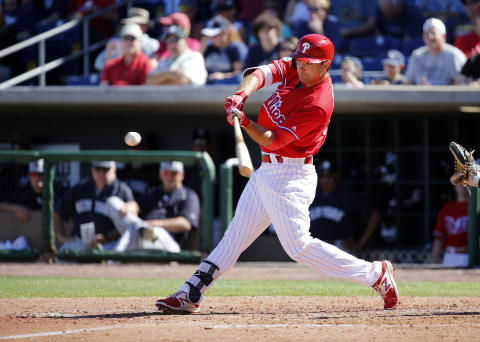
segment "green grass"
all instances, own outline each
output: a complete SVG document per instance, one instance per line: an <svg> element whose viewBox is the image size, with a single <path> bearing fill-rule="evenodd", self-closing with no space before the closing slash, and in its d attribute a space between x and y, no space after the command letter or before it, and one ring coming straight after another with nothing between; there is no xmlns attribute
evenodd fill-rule
<svg viewBox="0 0 480 342"><path fill-rule="evenodd" d="M23 298L44 297L49 298L72 297L119 297L142 296L163 296L171 294L182 284L184 280L157 279L90 278L7 276L0 276L0 298ZM208 295L213 296L362 296L368 296L372 295L372 289L361 285L345 281L297 281L275 280L218 280L213 288L208 291ZM408 296L480 296L480 282L401 282L398 284L401 295Z"/></svg>

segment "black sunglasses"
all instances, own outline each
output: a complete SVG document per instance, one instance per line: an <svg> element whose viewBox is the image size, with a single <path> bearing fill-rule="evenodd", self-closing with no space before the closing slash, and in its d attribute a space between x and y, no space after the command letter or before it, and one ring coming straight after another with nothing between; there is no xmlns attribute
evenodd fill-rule
<svg viewBox="0 0 480 342"><path fill-rule="evenodd" d="M122 36L122 40L131 42L135 40L136 40L136 38L132 36L128 35L124 35L126 36Z"/></svg>
<svg viewBox="0 0 480 342"><path fill-rule="evenodd" d="M175 36L174 37L168 38L165 40L167 44L168 43L175 43L179 41L180 39L179 37Z"/></svg>
<svg viewBox="0 0 480 342"><path fill-rule="evenodd" d="M94 167L93 169L97 172L105 172L105 173L109 171L110 169L111 168L101 167Z"/></svg>

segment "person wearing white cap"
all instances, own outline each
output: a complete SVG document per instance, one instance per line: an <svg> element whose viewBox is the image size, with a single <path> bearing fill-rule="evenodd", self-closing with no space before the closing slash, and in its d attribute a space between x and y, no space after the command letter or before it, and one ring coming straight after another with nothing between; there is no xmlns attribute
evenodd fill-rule
<svg viewBox="0 0 480 342"><path fill-rule="evenodd" d="M413 51L409 61L405 76L409 84L426 85L449 85L453 84L466 60L465 56L462 51L451 45L446 42L446 28L444 24L440 19L434 18L429 18L424 22L423 29L423 37L425 45Z"/></svg>
<svg viewBox="0 0 480 342"><path fill-rule="evenodd" d="M405 66L405 57L399 50L392 49L387 52L386 58L382 60L383 69L384 73L384 77L377 79L372 79L370 84L379 85L396 85L405 84L406 82L405 76L401 73Z"/></svg>
<svg viewBox="0 0 480 342"><path fill-rule="evenodd" d="M55 209L55 227L57 240L62 243L59 251L74 249L79 250L97 248L110 250L116 249L119 244L119 236L131 234L124 225L118 224L118 218L130 215L138 215L139 208L128 185L116 177L116 161L94 161L91 165L91 176L83 179L73 187ZM65 233L65 222L70 220L74 223L71 237Z"/></svg>
<svg viewBox="0 0 480 342"><path fill-rule="evenodd" d="M203 54L205 59L206 68L208 73L208 83L214 84L220 82L218 81L237 83L236 77L241 75L246 58L248 54L248 47L241 41L232 40L229 34L230 26L230 22L222 16L218 15L208 21L206 27L201 30L203 45L207 40L209 43Z"/></svg>
<svg viewBox="0 0 480 342"><path fill-rule="evenodd" d="M12 202L8 203L4 202L0 204L0 210L1 210L13 213L21 223L30 221L33 212L39 212L42 208L43 177L44 167L44 159L38 159L29 163L28 168L28 183L20 186L13 195ZM59 202L64 194L66 189L60 182L56 181L54 183L54 201L56 205Z"/></svg>
<svg viewBox="0 0 480 342"><path fill-rule="evenodd" d="M195 191L183 184L185 174L183 162L178 161L173 161L169 162L162 162L160 165L159 175L162 185L151 189L147 195L144 201L140 203L141 213L148 225L147 232L155 237L161 237L167 232L180 247L187 241L190 234L195 231L198 232L200 221L200 201L198 196Z"/></svg>
<svg viewBox="0 0 480 342"><path fill-rule="evenodd" d="M159 47L160 43L157 39L150 37L146 31L153 26L153 22L149 19L150 17L149 13L146 9L133 7L128 10L128 17L120 21L124 25L130 23L138 24L143 32L141 39L141 45L142 51L147 57L152 57ZM114 37L109 40L106 45L106 48L96 57L94 66L96 70L103 71L108 61L121 55L122 54L121 37Z"/></svg>
<svg viewBox="0 0 480 342"><path fill-rule="evenodd" d="M159 61L157 67L148 74L146 81L146 85L185 85L189 84L196 85L204 85L206 81L207 75L204 59L201 53L191 50L188 46L186 32L179 26L173 25L168 28L164 35L164 40L170 53L169 57Z"/></svg>
<svg viewBox="0 0 480 342"><path fill-rule="evenodd" d="M140 85L144 84L147 74L156 67L156 61L151 59L144 54L141 49L141 39L143 33L139 25L134 23L126 23L121 30L122 47L123 55L113 59L108 62L102 74L101 85Z"/></svg>
<svg viewBox="0 0 480 342"><path fill-rule="evenodd" d="M151 188L144 197L139 200L141 218L133 213L122 215L117 214L125 203L119 197L112 197L107 200L106 207L109 216L117 227L122 227L123 234L114 248L118 251L133 249L151 249L164 250L170 252L179 252L182 246L192 231L198 231L200 216L200 202L197 194L191 189L183 185L184 173L183 163L179 161L163 162L160 165L159 177L162 182L161 186Z"/></svg>

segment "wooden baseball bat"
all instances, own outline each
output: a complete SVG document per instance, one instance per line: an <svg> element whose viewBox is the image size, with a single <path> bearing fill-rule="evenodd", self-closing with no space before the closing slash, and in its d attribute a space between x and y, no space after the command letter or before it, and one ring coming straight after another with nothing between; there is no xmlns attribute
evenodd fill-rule
<svg viewBox="0 0 480 342"><path fill-rule="evenodd" d="M245 143L244 139L238 119L237 115L233 115L234 129L234 133L236 144L236 155L239 161L238 167L240 175L246 177L250 177L253 171L253 167L248 149ZM238 110L233 108L232 110Z"/></svg>

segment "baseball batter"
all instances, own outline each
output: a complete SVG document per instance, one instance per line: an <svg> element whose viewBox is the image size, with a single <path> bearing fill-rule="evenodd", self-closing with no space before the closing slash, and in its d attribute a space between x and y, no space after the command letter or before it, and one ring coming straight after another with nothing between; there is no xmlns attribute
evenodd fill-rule
<svg viewBox="0 0 480 342"><path fill-rule="evenodd" d="M399 296L394 277L392 264L388 261L370 263L356 258L332 245L311 237L309 230L309 207L315 196L317 177L312 160L326 139L328 126L333 110L334 102L332 81L328 73L334 54L334 47L330 39L322 35L308 34L300 40L292 57L276 60L270 64L246 70L236 93L226 99L225 107L229 124L233 125L233 115L237 115L241 125L250 137L261 146L263 164L252 175L240 197L234 217L219 244L199 266L196 272L172 296L156 301L157 309L170 313L194 313L199 311L205 290L211 286L217 278L232 267L242 253L272 222L283 248L292 259L302 263L316 271L372 286L384 298L384 309L393 309L398 305ZM264 103L260 111L257 124L249 119L242 111L246 98L258 89L279 82L277 89ZM240 114L233 114L232 106L240 110Z"/></svg>

